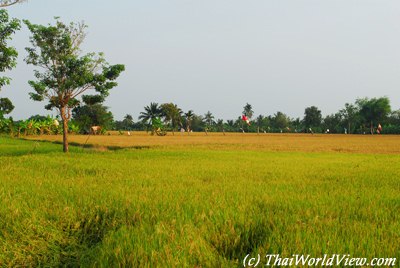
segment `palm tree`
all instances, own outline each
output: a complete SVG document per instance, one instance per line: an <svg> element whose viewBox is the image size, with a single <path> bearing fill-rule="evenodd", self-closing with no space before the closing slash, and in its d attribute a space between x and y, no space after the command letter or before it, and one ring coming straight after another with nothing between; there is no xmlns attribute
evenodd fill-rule
<svg viewBox="0 0 400 268"><path fill-rule="evenodd" d="M194 116L194 114L192 110L189 110L188 112L183 115L185 115L186 123L186 129L189 135L191 128L191 123Z"/></svg>
<svg viewBox="0 0 400 268"><path fill-rule="evenodd" d="M245 103L247 104L243 107L244 111L243 109L243 114L247 116L249 119L249 121L252 117L254 112L252 109L252 105L248 103Z"/></svg>
<svg viewBox="0 0 400 268"><path fill-rule="evenodd" d="M214 125L214 120L213 122L214 117L210 111L209 111L204 115L204 119L203 119L206 124L205 131L207 136L208 134L208 129L209 131L212 125L213 123Z"/></svg>
<svg viewBox="0 0 400 268"><path fill-rule="evenodd" d="M155 103L151 102L149 106L144 107L144 109L145 111L140 113L139 119L141 119L143 123L148 125L149 126L151 125L153 120L157 118L162 116L162 111L158 104L159 103Z"/></svg>
<svg viewBox="0 0 400 268"><path fill-rule="evenodd" d="M225 134L225 132L223 119L218 119L216 123L218 130L219 131L223 132L224 136Z"/></svg>
<svg viewBox="0 0 400 268"><path fill-rule="evenodd" d="M126 130L131 130L131 129L133 126L133 119L132 115L128 114L126 114L122 122L123 122L123 126L125 129Z"/></svg>
<svg viewBox="0 0 400 268"><path fill-rule="evenodd" d="M262 128L264 122L264 118L266 118L262 115L259 115L256 120L257 122L257 133L261 132L260 131L260 128Z"/></svg>
<svg viewBox="0 0 400 268"><path fill-rule="evenodd" d="M214 124L214 120L213 122L214 117L210 111L209 111L204 115L204 119L203 119L208 126L209 127L211 127L212 124Z"/></svg>

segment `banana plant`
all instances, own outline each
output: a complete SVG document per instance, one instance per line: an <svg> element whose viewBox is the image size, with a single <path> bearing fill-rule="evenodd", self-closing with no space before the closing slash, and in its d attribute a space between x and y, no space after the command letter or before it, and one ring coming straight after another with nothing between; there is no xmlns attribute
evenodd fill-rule
<svg viewBox="0 0 400 268"><path fill-rule="evenodd" d="M68 129L69 133L74 134L75 134L79 133L80 129L80 127L76 124L70 121L68 125Z"/></svg>
<svg viewBox="0 0 400 268"><path fill-rule="evenodd" d="M10 118L4 118L0 119L0 133L2 133L13 134L14 124L13 120Z"/></svg>

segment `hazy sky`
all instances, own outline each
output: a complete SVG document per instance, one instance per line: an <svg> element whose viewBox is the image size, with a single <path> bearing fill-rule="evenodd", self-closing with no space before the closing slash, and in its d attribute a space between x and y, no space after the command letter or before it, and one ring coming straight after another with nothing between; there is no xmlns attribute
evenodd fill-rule
<svg viewBox="0 0 400 268"><path fill-rule="evenodd" d="M107 60L112 64L121 63L126 65L126 70L118 80L119 86L113 89L106 102L116 119L122 119L127 112L137 118L143 107L151 102L175 102L185 111L193 109L195 113L203 114L209 110L218 118L231 119L239 116L246 102L252 104L256 115L261 114L267 115L282 111L293 117L303 117L305 107L315 105L321 109L324 115L336 112L347 102L352 102L359 97L374 97L387 96L391 99L392 109L400 109L400 0L230 0L117 0L113 1L75 0L30 0L26 3L8 8L11 16L37 23L45 24L54 22L53 16L60 16L63 21L84 21L89 26L86 40L83 47L84 52L104 52ZM29 34L25 26L11 42L20 50L19 66L8 74L13 78L12 85L4 89L0 94L11 98L16 107L11 115L17 119L26 118L33 114L45 114L44 103L30 100L28 94L31 90L26 82L32 78L33 68L22 61L25 56L24 48L29 46Z"/></svg>

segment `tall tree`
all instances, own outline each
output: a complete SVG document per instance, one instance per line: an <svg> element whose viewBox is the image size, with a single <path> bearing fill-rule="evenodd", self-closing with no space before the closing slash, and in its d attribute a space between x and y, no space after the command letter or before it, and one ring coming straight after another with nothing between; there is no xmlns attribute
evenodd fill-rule
<svg viewBox="0 0 400 268"><path fill-rule="evenodd" d="M250 121L252 117L254 113L254 111L252 109L252 105L248 103L245 103L247 104L243 107L244 111L243 109L243 114L247 116L249 119Z"/></svg>
<svg viewBox="0 0 400 268"><path fill-rule="evenodd" d="M365 123L369 124L370 128L370 133L373 134L374 132L374 126L380 123L385 120L388 115L391 111L390 102L387 97L382 97L380 98L374 98L370 99L366 98L362 99L356 99L356 103L359 107L359 111L360 115Z"/></svg>
<svg viewBox="0 0 400 268"><path fill-rule="evenodd" d="M100 103L90 104L85 103L85 105L80 105L76 107L72 110L72 117L74 121L79 127L79 128L82 133L90 133L91 126L101 126L103 130L108 130L112 128L113 122L113 115L108 109L108 108Z"/></svg>
<svg viewBox="0 0 400 268"><path fill-rule="evenodd" d="M139 120L140 119L145 124L149 127L152 124L153 120L162 116L162 111L158 103L155 103L151 102L150 105L144 107L144 112L140 112Z"/></svg>
<svg viewBox="0 0 400 268"><path fill-rule="evenodd" d="M86 25L82 23L71 23L67 25L57 19L55 25L41 25L33 24L26 20L23 20L32 34L30 40L32 47L26 48L28 55L25 60L29 64L40 67L42 71L35 70L36 81L29 81L29 83L34 90L30 95L33 100L38 101L49 100L46 109L57 109L61 117L63 124L63 151L68 153L68 122L71 118L71 110L80 103L79 97L90 90L94 90L97 95L88 95L92 103L100 102L109 95L109 90L118 85L115 81L124 70L125 66L120 64L114 65L110 65L106 62L102 53L92 53L81 55L80 45L84 42Z"/></svg>
<svg viewBox="0 0 400 268"><path fill-rule="evenodd" d="M195 115L192 110L189 110L188 112L184 114L185 118L186 126L186 130L188 133L189 134L191 130L191 125L194 115Z"/></svg>
<svg viewBox="0 0 400 268"><path fill-rule="evenodd" d="M270 121L273 128L276 130L282 131L288 127L290 122L290 118L285 114L279 111L273 115L275 116L269 118Z"/></svg>
<svg viewBox="0 0 400 268"><path fill-rule="evenodd" d="M354 125L354 124L357 119L359 114L359 110L357 106L353 104L346 103L344 108L339 111L340 114L347 125L348 133L351 134L352 125Z"/></svg>
<svg viewBox="0 0 400 268"><path fill-rule="evenodd" d="M14 47L8 46L7 42L11 39L11 37L16 31L20 29L20 21L16 19L10 19L6 10L0 10L0 74L15 67L16 65L16 59L18 55L17 51ZM14 108L11 101L7 98L0 98L0 117L11 112ZM0 92L2 87L10 83L10 78L0 76Z"/></svg>
<svg viewBox="0 0 400 268"><path fill-rule="evenodd" d="M260 131L264 132L268 128L269 122L269 121L268 117L262 116L264 115L259 115L256 119L257 129L257 133L261 132Z"/></svg>
<svg viewBox="0 0 400 268"><path fill-rule="evenodd" d="M160 106L166 122L171 124L172 132L174 136L174 132L177 127L182 127L182 111L176 104L170 103L165 103Z"/></svg>
<svg viewBox="0 0 400 268"><path fill-rule="evenodd" d="M303 121L306 128L319 127L321 126L322 119L322 115L320 110L315 106L311 106L306 108L304 113L304 117Z"/></svg>
<svg viewBox="0 0 400 268"><path fill-rule="evenodd" d="M214 120L214 115L209 111L208 110L206 114L205 114L203 119L207 126L207 128L211 128L211 126L215 123Z"/></svg>
<svg viewBox="0 0 400 268"><path fill-rule="evenodd" d="M27 0L0 0L0 7L6 7L19 3L25 2Z"/></svg>
<svg viewBox="0 0 400 268"><path fill-rule="evenodd" d="M194 114L192 117L191 124L191 130L196 131L204 131L206 127L203 116Z"/></svg>
<svg viewBox="0 0 400 268"><path fill-rule="evenodd" d="M224 125L224 123L223 119L217 119L216 123L217 131L222 132L225 134Z"/></svg>
<svg viewBox="0 0 400 268"><path fill-rule="evenodd" d="M323 125L324 131L330 130L329 131L329 133L341 133L343 129L342 126L342 115L339 111L338 113L330 115L327 115L323 120Z"/></svg>
<svg viewBox="0 0 400 268"><path fill-rule="evenodd" d="M123 124L123 126L125 130L129 130L133 129L134 125L134 121L132 115L128 114L126 114L122 122Z"/></svg>

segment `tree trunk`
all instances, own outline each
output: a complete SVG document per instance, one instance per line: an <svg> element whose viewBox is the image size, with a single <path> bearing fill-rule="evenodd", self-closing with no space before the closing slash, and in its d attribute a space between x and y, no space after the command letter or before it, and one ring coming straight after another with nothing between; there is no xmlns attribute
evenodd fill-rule
<svg viewBox="0 0 400 268"><path fill-rule="evenodd" d="M348 128L348 134L351 134L351 124L349 121Z"/></svg>
<svg viewBox="0 0 400 268"><path fill-rule="evenodd" d="M64 118L63 121L63 152L67 153L69 151L68 142L68 123Z"/></svg>
<svg viewBox="0 0 400 268"><path fill-rule="evenodd" d="M62 120L63 128L63 151L64 153L68 153L69 152L68 139L68 121L67 117L65 113L65 109L61 107L60 112Z"/></svg>
<svg viewBox="0 0 400 268"><path fill-rule="evenodd" d="M371 120L370 125L370 131L372 135L374 134L373 131L373 123Z"/></svg>

